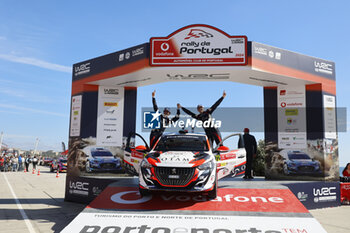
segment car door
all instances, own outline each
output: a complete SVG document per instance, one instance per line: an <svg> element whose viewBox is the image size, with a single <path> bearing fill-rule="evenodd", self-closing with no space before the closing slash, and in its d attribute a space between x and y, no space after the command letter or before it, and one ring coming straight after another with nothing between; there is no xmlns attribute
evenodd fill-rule
<svg viewBox="0 0 350 233"><path fill-rule="evenodd" d="M140 168L140 164L144 157L150 150L150 149L146 141L140 134L134 133L130 133L127 139L124 151L124 157L123 159L126 172L132 175L138 175ZM136 141L136 137L138 137L142 140L143 144L144 145L140 145L136 146L134 145L136 144L131 141Z"/></svg>
<svg viewBox="0 0 350 233"><path fill-rule="evenodd" d="M246 160L246 153L244 145L243 135L239 133L235 133L227 136L222 141L213 151L217 159L217 174L218 180L226 176L230 175L231 177L238 176L243 174L245 170Z"/></svg>

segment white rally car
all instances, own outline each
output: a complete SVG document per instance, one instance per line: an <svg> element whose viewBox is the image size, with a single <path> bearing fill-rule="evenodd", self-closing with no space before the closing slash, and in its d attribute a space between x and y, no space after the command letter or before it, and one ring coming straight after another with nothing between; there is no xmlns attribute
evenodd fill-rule
<svg viewBox="0 0 350 233"><path fill-rule="evenodd" d="M223 142L228 138L235 136L241 137L239 149L231 150L227 147L220 145L216 149L212 149L205 134L198 134L183 132L177 133L163 134L152 149L148 148L146 141L138 134L134 135L141 137L146 146L139 146L135 148L129 148L130 136L128 138L124 156L124 161L130 172L139 176L139 189L141 195L145 195L152 191L173 191L196 192L204 192L208 194L209 198L216 198L217 194L217 180L228 175L236 175L244 171L246 158L243 143L243 139L240 134L233 134L225 138Z"/></svg>

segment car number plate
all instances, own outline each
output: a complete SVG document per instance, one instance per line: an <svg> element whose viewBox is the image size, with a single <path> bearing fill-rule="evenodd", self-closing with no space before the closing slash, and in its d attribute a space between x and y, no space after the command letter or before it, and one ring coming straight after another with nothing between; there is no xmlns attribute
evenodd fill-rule
<svg viewBox="0 0 350 233"><path fill-rule="evenodd" d="M180 178L179 175L169 175L168 178L171 179L179 179Z"/></svg>

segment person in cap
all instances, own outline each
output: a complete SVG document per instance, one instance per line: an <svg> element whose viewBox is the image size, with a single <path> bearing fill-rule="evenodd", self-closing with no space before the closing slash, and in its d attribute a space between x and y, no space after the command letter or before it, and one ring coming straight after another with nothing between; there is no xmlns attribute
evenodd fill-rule
<svg viewBox="0 0 350 233"><path fill-rule="evenodd" d="M182 109L183 111L192 117L203 122L203 127L211 145L213 145L214 140L215 141L217 145L222 141L221 134L219 130L220 129L214 128L216 127L208 123L208 126L205 126L204 122L209 121L211 121L211 115L221 103L226 96L226 92L224 90L222 97L218 100L209 108L205 110L203 106L198 104L197 108L197 112L198 110L199 114L196 114L178 104Z"/></svg>
<svg viewBox="0 0 350 233"><path fill-rule="evenodd" d="M152 129L151 133L150 134L150 148L152 149L155 144L160 137L163 133L165 131L165 127L168 126L169 126L170 123L175 122L179 119L180 115L180 108L178 104L176 115L172 118L170 119L169 117L171 113L170 111L167 107L163 109L163 113L160 116L160 127L157 129ZM155 89L152 93L152 102L154 111L157 112L159 109L157 105L155 97L156 92Z"/></svg>
<svg viewBox="0 0 350 233"><path fill-rule="evenodd" d="M257 143L255 137L252 135L248 133L250 132L249 128L244 128L244 132L243 139L244 145L246 152L246 165L245 174L243 178L246 179L253 179L252 172L252 168L253 160L256 156L257 150ZM241 138L238 143L238 145L241 145Z"/></svg>

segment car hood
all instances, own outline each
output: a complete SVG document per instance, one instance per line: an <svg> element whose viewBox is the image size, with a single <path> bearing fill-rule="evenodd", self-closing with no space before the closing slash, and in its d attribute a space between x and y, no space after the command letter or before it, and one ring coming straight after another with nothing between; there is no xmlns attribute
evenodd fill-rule
<svg viewBox="0 0 350 233"><path fill-rule="evenodd" d="M193 167L195 163L194 161L202 161L198 163L202 163L204 162L209 158L205 156L201 156L197 157L199 152L183 151L169 151L160 154L157 159L158 162L157 165L158 166L187 167Z"/></svg>
<svg viewBox="0 0 350 233"><path fill-rule="evenodd" d="M116 161L119 159L109 156L99 156L97 157L93 157L94 160L103 161Z"/></svg>

